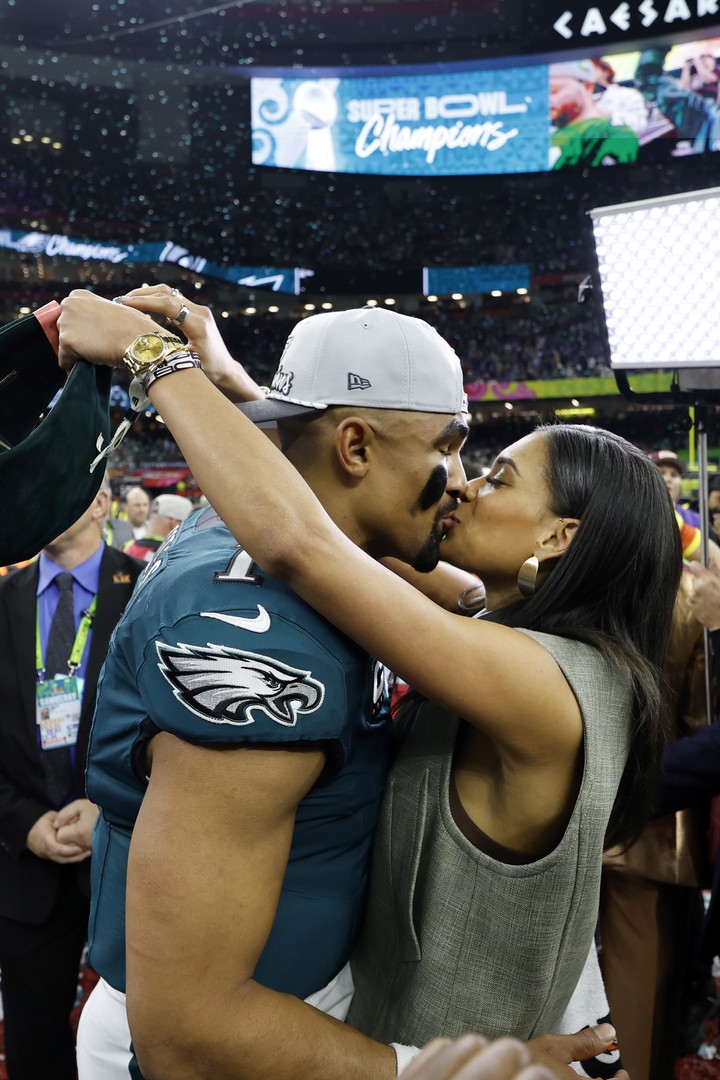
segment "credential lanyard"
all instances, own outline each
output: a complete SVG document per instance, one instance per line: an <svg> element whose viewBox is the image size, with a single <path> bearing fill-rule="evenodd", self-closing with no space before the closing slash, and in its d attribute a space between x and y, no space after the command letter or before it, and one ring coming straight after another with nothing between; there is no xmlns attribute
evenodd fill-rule
<svg viewBox="0 0 720 1080"><path fill-rule="evenodd" d="M97 604L97 593L88 608L84 610L68 661L68 676L73 676L82 661L89 633L92 626ZM36 669L38 681L43 681L45 677L45 672L40 632L39 611L36 606Z"/></svg>

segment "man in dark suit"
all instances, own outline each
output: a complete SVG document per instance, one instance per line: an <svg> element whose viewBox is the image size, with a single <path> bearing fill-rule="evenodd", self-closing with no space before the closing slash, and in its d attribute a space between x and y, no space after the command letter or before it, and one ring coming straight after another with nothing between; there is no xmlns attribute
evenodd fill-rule
<svg viewBox="0 0 720 1080"><path fill-rule="evenodd" d="M75 1047L68 1018L74 1002L80 958L87 934L91 834L98 810L84 795L85 761L98 677L111 635L144 564L106 545L101 534L109 500L109 489L104 485L85 513L73 525L43 549L38 560L0 581L0 900L0 956L7 1067L10 1080L75 1080ZM70 676L62 686L72 704L58 709L51 697L60 677ZM66 647L58 628L64 604Z"/></svg>

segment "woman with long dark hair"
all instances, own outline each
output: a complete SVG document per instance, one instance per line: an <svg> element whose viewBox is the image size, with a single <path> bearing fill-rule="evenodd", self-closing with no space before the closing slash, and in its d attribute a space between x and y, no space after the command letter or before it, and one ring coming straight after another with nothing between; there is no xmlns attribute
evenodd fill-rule
<svg viewBox="0 0 720 1080"><path fill-rule="evenodd" d="M357 989L349 1020L377 1039L417 1043L474 1029L492 1036L510 1031L522 1038L557 1027L583 969L596 923L603 846L634 838L652 801L665 730L661 671L681 569L680 541L670 501L658 470L640 451L615 435L593 428L561 425L540 428L499 454L487 476L467 484L442 545L443 558L483 578L489 613L473 620L443 610L355 546L331 520L314 494L272 443L217 392L201 372L191 368L153 381L149 392L207 496L249 556L416 689L403 718L407 732L388 786L377 840L367 926L353 966Z"/></svg>
<svg viewBox="0 0 720 1080"><path fill-rule="evenodd" d="M427 702L416 693L403 709L407 732L387 787L376 840L366 927L352 964L356 990L348 1020L374 1036L422 1043L432 1032L459 1033L483 1019L492 1035L496 1015L513 1031L534 1032L559 1023L595 928L602 846L634 840L650 810L665 736L662 669L681 564L678 534L662 482L643 453L613 434L586 426L544 426L499 455L487 476L471 483L441 553L447 561L480 574L486 589L487 613L479 621L489 633L489 644L478 641L475 664L462 668L462 651L452 662L452 622L443 662L454 687L426 689ZM461 693L474 698L474 704L443 708ZM622 525L617 520L618 491L627 493ZM524 649L528 636L547 656ZM522 558L533 544L538 566ZM404 637L409 652L416 630Z"/></svg>

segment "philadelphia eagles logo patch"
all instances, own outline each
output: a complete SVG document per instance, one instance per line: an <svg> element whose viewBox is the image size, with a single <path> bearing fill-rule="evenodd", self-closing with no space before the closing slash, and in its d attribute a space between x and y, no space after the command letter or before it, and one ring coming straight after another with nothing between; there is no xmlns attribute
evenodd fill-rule
<svg viewBox="0 0 720 1080"><path fill-rule="evenodd" d="M180 643L174 647L157 642L158 667L173 689L174 696L188 709L212 723L242 726L253 723L260 712L281 725L294 728L299 716L317 711L325 698L325 686L306 672L265 656L217 645L197 646Z"/></svg>

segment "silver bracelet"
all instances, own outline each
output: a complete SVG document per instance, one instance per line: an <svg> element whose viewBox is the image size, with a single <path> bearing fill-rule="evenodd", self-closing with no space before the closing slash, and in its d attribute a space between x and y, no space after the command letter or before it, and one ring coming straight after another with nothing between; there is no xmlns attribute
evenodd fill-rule
<svg viewBox="0 0 720 1080"><path fill-rule="evenodd" d="M196 368L201 369L201 362L198 354L185 349L175 353L166 360L150 368L139 380L146 396L151 385L158 379L174 372Z"/></svg>

